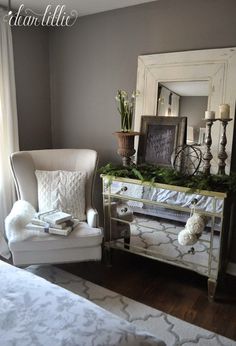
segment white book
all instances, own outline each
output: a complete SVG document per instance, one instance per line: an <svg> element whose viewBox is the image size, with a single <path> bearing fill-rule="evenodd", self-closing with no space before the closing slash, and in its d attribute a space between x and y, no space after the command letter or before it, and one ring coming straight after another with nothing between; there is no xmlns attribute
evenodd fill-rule
<svg viewBox="0 0 236 346"><path fill-rule="evenodd" d="M37 218L33 218L31 221L32 224L35 225L44 227L48 227L46 226L49 224L44 221Z"/></svg>
<svg viewBox="0 0 236 346"><path fill-rule="evenodd" d="M56 210L51 210L51 211L40 213L37 214L37 217L41 220L47 222L51 224L60 224L64 222L72 219L72 215L67 213Z"/></svg>
<svg viewBox="0 0 236 346"><path fill-rule="evenodd" d="M72 227L67 227L64 229L60 229L48 227L45 227L37 225L30 223L26 225L26 229L31 230L39 231L42 232L46 233L59 235L66 236L71 233L72 229Z"/></svg>
<svg viewBox="0 0 236 346"><path fill-rule="evenodd" d="M70 226L70 227L74 225L74 222L71 220L69 220L59 224L54 224L35 218L34 217L31 221L32 224L44 227L48 227L60 229L63 229Z"/></svg>
<svg viewBox="0 0 236 346"><path fill-rule="evenodd" d="M74 228L80 221L77 219L73 219L73 218L71 219L58 224L54 224L49 222L49 227L60 229L63 229L67 227L71 227Z"/></svg>
<svg viewBox="0 0 236 346"><path fill-rule="evenodd" d="M64 229L51 228L50 226L49 231L49 233L52 234L60 235L64 236L68 236L71 232L72 231L72 227L68 227Z"/></svg>

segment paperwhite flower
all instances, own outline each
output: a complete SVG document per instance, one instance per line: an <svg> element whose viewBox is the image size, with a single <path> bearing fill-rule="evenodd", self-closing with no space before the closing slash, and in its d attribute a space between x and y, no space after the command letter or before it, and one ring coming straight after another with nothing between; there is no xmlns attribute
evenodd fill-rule
<svg viewBox="0 0 236 346"><path fill-rule="evenodd" d="M136 90L137 91L133 91L132 95L132 99L133 97L134 99L138 97L140 95L140 91Z"/></svg>
<svg viewBox="0 0 236 346"><path fill-rule="evenodd" d="M135 99L138 94L137 92L133 92L131 98L129 95L125 90L118 90L115 100L118 102L118 110L120 114L121 118L121 130L124 132L130 132L132 128L133 116L134 109L135 103Z"/></svg>
<svg viewBox="0 0 236 346"><path fill-rule="evenodd" d="M126 91L122 90L121 91L121 96L124 98L126 98L128 95Z"/></svg>

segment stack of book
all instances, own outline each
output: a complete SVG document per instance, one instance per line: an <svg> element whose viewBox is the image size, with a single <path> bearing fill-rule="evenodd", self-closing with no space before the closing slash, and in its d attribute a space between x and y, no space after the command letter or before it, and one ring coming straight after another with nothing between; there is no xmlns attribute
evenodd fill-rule
<svg viewBox="0 0 236 346"><path fill-rule="evenodd" d="M50 211L36 214L35 218L32 219L30 223L26 225L26 228L30 230L41 231L47 233L61 235L66 236L78 225L79 221L80 220L73 219L72 215L56 210L52 210Z"/></svg>

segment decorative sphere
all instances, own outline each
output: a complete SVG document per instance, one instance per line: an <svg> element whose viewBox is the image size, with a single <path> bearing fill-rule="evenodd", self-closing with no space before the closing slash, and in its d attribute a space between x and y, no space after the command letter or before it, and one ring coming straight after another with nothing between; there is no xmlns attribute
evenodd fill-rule
<svg viewBox="0 0 236 346"><path fill-rule="evenodd" d="M179 244L184 246L191 245L195 244L198 240L198 238L196 234L192 234L187 231L189 230L183 229L178 235L178 240Z"/></svg>
<svg viewBox="0 0 236 346"><path fill-rule="evenodd" d="M187 220L185 228L189 233L194 234L201 234L203 231L205 226L205 222L204 217L196 213L195 213Z"/></svg>

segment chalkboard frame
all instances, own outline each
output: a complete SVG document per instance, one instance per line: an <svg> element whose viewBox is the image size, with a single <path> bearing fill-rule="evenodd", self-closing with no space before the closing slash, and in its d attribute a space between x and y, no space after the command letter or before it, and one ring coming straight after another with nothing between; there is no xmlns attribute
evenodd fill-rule
<svg viewBox="0 0 236 346"><path fill-rule="evenodd" d="M145 116L147 115L141 117L141 133L139 141L138 153L137 158L138 164L146 163L166 167L171 167L173 159L175 155L177 147L186 144L187 122L187 117Z"/></svg>

